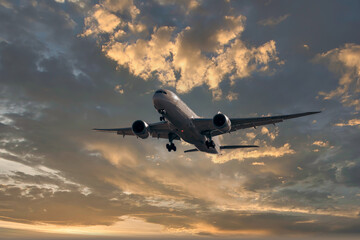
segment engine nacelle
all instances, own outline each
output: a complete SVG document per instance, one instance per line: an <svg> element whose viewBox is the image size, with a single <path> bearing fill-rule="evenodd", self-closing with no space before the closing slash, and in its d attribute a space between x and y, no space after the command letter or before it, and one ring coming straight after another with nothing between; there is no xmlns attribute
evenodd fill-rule
<svg viewBox="0 0 360 240"><path fill-rule="evenodd" d="M216 128L222 132L230 132L231 128L231 122L229 118L224 114L220 113L217 113L213 118L213 124Z"/></svg>
<svg viewBox="0 0 360 240"><path fill-rule="evenodd" d="M143 139L144 139L148 138L150 134L149 127L147 123L141 120L136 120L132 125L132 130L135 135Z"/></svg>

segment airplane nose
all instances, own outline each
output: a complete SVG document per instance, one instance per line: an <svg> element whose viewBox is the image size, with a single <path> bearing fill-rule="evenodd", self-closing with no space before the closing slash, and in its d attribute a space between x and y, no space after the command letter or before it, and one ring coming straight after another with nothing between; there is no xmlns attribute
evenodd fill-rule
<svg viewBox="0 0 360 240"><path fill-rule="evenodd" d="M160 104L159 103L160 98L159 93L155 93L153 96L153 103L155 107Z"/></svg>
<svg viewBox="0 0 360 240"><path fill-rule="evenodd" d="M159 93L154 93L153 97L153 101L154 100L159 98Z"/></svg>
<svg viewBox="0 0 360 240"><path fill-rule="evenodd" d="M169 96L168 92L162 89L160 89L156 91L153 96L153 103L156 109L162 109L164 106L165 102L168 102L169 100Z"/></svg>

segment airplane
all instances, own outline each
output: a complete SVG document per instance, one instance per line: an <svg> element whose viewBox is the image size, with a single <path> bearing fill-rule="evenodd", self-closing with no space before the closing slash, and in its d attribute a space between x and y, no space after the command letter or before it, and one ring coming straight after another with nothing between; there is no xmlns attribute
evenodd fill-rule
<svg viewBox="0 0 360 240"><path fill-rule="evenodd" d="M142 120L138 120L134 121L131 127L123 128L100 129L96 128L92 130L107 132L113 132L124 137L127 135L137 136L138 138L145 139L150 136L154 138L161 138L168 139L169 143L165 145L169 152L176 151L176 147L173 141L181 139L188 143L193 144L196 148L183 151L186 153L199 151L212 154L221 154L221 150L226 149L251 148L259 147L255 145L229 145L225 146L221 145L218 136L224 134L247 128L255 128L259 126L270 124L275 124L283 121L289 119L320 113L320 111L312 112L308 112L286 115L249 118L230 118L219 111L213 118L202 118L197 115L172 91L164 89L158 89L153 96L153 103L155 108L161 116L160 122L149 124Z"/></svg>

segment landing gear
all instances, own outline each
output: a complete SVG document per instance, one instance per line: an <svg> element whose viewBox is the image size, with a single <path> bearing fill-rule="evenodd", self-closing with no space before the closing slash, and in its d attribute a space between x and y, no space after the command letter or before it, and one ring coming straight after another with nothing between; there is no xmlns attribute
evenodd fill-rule
<svg viewBox="0 0 360 240"><path fill-rule="evenodd" d="M165 117L166 111L163 109L159 109L158 112L163 116L160 117L160 121L165 121Z"/></svg>
<svg viewBox="0 0 360 240"><path fill-rule="evenodd" d="M168 136L170 144L166 144L166 147L169 152L171 152L172 149L175 153L176 150L176 147L173 142L173 140L178 136L173 133L169 133Z"/></svg>
<svg viewBox="0 0 360 240"><path fill-rule="evenodd" d="M211 147L211 148L215 148L215 144L213 140L207 140L205 143L208 149Z"/></svg>
<svg viewBox="0 0 360 240"><path fill-rule="evenodd" d="M211 148L215 148L215 144L213 140L212 139L211 133L209 133L205 136L207 136L207 140L205 142L207 148L209 149L211 146Z"/></svg>
<svg viewBox="0 0 360 240"><path fill-rule="evenodd" d="M166 147L169 152L171 152L172 149L175 153L176 149L176 146L172 143L168 144L166 144Z"/></svg>

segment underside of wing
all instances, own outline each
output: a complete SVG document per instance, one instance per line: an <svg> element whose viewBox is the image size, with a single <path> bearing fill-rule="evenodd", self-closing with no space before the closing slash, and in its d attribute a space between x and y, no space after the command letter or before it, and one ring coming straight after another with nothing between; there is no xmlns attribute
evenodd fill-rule
<svg viewBox="0 0 360 240"><path fill-rule="evenodd" d="M265 125L278 123L288 119L296 118L305 116L313 114L320 113L319 111L317 112L307 112L287 115L271 116L267 117L247 118L230 118L231 126L231 132L241 129L250 128ZM198 129L199 129L202 134L207 135L215 136L220 135L226 133L221 131L215 127L213 123L213 119L199 118L193 120L193 122Z"/></svg>
<svg viewBox="0 0 360 240"><path fill-rule="evenodd" d="M232 118L231 121L232 128L233 128L235 132L236 130L254 127L265 125L278 123L288 119L296 118L305 116L313 114L320 113L321 112L304 112L306 113L301 113L285 115L273 116L266 117L250 118Z"/></svg>
<svg viewBox="0 0 360 240"><path fill-rule="evenodd" d="M181 140L179 136L174 133L170 131L153 131L151 134L152 137L155 138L169 139L169 134L172 135L171 138L173 140Z"/></svg>
<svg viewBox="0 0 360 240"><path fill-rule="evenodd" d="M100 129L96 128L92 130L98 131L111 133L115 133L121 135L135 135L132 130L131 128L116 128L104 129Z"/></svg>
<svg viewBox="0 0 360 240"><path fill-rule="evenodd" d="M161 122L150 124L149 123L148 130L150 134L153 138L160 138L169 139L169 135L170 133L172 139L175 140L180 140L180 137L173 133L168 122L166 120L165 122ZM128 136L136 136L133 131L131 127L127 127L129 128L116 128L102 129L96 128L92 130L99 131L113 133L115 133L119 135Z"/></svg>

